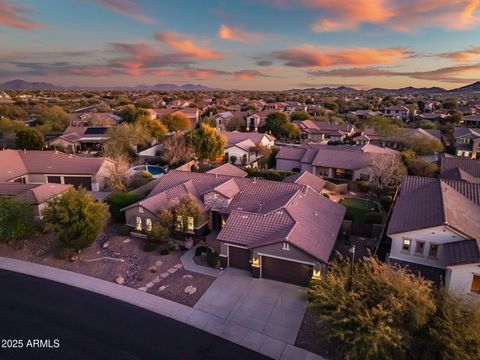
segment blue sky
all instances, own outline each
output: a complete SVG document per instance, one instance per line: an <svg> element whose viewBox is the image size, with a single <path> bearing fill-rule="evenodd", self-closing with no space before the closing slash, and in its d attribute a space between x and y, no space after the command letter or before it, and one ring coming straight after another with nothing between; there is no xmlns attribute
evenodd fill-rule
<svg viewBox="0 0 480 360"><path fill-rule="evenodd" d="M328 0L226 0L222 1L162 0L0 0L2 11L0 15L0 81L18 78L34 81L45 81L65 85L127 85L167 83L196 83L225 88L278 90L296 87L345 85L359 87L443 86L450 89L480 79L480 1L476 0L354 0L347 2Z"/></svg>

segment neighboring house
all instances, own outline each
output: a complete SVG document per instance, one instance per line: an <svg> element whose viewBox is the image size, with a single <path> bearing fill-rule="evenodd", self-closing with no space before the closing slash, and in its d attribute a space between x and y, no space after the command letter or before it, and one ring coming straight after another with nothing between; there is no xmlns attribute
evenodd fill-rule
<svg viewBox="0 0 480 360"><path fill-rule="evenodd" d="M212 174L231 176L240 177L245 177L249 174L248 173L230 163L226 163L207 171L207 173Z"/></svg>
<svg viewBox="0 0 480 360"><path fill-rule="evenodd" d="M455 127L453 134L456 156L463 157L468 157L474 159L480 159L480 129L469 128L459 127Z"/></svg>
<svg viewBox="0 0 480 360"><path fill-rule="evenodd" d="M148 109L150 115L152 119L156 119L161 120L164 116L168 115L172 115L176 113L181 113L187 117L188 117L191 123L192 128L195 128L199 121L200 112L198 108L182 108L178 109L170 107L165 108L155 109Z"/></svg>
<svg viewBox="0 0 480 360"><path fill-rule="evenodd" d="M32 205L33 209L33 215L37 218L41 218L43 209L46 207L48 201L63 194L64 192L73 187L73 185L57 184L49 183L51 184L26 184L14 182L2 182L0 185L0 197L13 197Z"/></svg>
<svg viewBox="0 0 480 360"><path fill-rule="evenodd" d="M454 157L450 156L442 155L440 159L441 166L440 167L440 177L443 179L464 181L472 183L480 184L480 161L467 158Z"/></svg>
<svg viewBox="0 0 480 360"><path fill-rule="evenodd" d="M281 146L280 150L276 156L276 169L282 171L307 171L322 177L349 180L368 180L372 170L373 163L387 157L394 157L398 156L398 152L390 149L378 147L370 144L362 146L330 145L319 145L310 144L301 146Z"/></svg>
<svg viewBox="0 0 480 360"><path fill-rule="evenodd" d="M66 184L70 184L76 187L82 186L88 190L97 191L103 190L106 186L106 180L110 175L114 162L106 158L94 157L80 157L70 154L70 155L54 151L38 151L2 150L0 153L0 182L15 182L27 184L41 184L45 183Z"/></svg>
<svg viewBox="0 0 480 360"><path fill-rule="evenodd" d="M287 177L282 181L287 182L296 183L302 185L308 186L315 190L316 192L321 193L325 187L327 182L323 179L307 171L303 171L303 172L293 175Z"/></svg>
<svg viewBox="0 0 480 360"><path fill-rule="evenodd" d="M345 208L326 198L311 187L293 182L279 182L253 178L229 176L212 173L198 173L173 170L161 178L156 186L146 198L123 209L125 213L127 225L132 228L132 233L144 235L153 225L160 209L175 203L183 196L188 195L196 199L201 211L200 220L196 222L192 219L176 219L176 221L186 221L190 232L199 236L209 229L219 232L216 240L219 244L221 265L243 269L252 272L253 276L306 285L312 277L318 277L330 259L345 213Z"/></svg>
<svg viewBox="0 0 480 360"><path fill-rule="evenodd" d="M351 136L355 135L355 127L351 124L347 123L339 124L332 124L328 122L324 122L308 120L302 121L294 121L293 123L298 126L301 132L303 138L310 142L325 144L331 141L342 141Z"/></svg>
<svg viewBox="0 0 480 360"><path fill-rule="evenodd" d="M216 129L219 131L226 131L226 125L228 120L233 117L233 113L229 111L224 111L226 112L217 113L214 117L216 124Z"/></svg>
<svg viewBox="0 0 480 360"><path fill-rule="evenodd" d="M415 118L417 120L424 120L435 121L439 121L443 120L446 116L445 114L442 114L430 112L428 113L423 113L419 115L416 115Z"/></svg>
<svg viewBox="0 0 480 360"><path fill-rule="evenodd" d="M473 114L471 115L467 115L463 117L463 121L465 126L467 127L480 128L480 115L478 114Z"/></svg>
<svg viewBox="0 0 480 360"><path fill-rule="evenodd" d="M387 234L392 240L389 262L403 266L429 279L440 283L444 281L447 289L463 294L480 294L480 252L479 248L480 232L480 184L473 184L462 181L446 180L442 179L406 176L399 189L388 227Z"/></svg>
<svg viewBox="0 0 480 360"><path fill-rule="evenodd" d="M401 105L394 105L396 106L391 106L386 108L384 111L384 116L389 117L395 118L399 118L405 121L407 121L408 120L410 116L410 112L409 108L406 107ZM415 116L415 113L411 114Z"/></svg>
<svg viewBox="0 0 480 360"><path fill-rule="evenodd" d="M383 114L383 113L379 111L365 110L357 110L349 112L351 113L348 114L351 115L358 117L358 119L363 120L373 116L378 116Z"/></svg>
<svg viewBox="0 0 480 360"><path fill-rule="evenodd" d="M251 149L260 144L270 149L274 144L275 138L272 136L267 134L255 132L239 132L235 131L233 132L225 132L221 133L227 138L227 143L224 149L224 156L230 163L233 155L236 157L235 165L246 165L250 167L257 167L257 161L261 158L261 154L253 152Z"/></svg>
<svg viewBox="0 0 480 360"><path fill-rule="evenodd" d="M107 134L109 127L67 127L62 135L52 140L48 141L47 145L51 148L62 150L70 153L74 153L80 151L100 151L103 145L109 138Z"/></svg>

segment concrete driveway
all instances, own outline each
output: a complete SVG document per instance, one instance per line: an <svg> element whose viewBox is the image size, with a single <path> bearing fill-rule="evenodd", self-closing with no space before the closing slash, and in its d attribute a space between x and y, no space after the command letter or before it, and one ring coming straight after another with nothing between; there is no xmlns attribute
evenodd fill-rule
<svg viewBox="0 0 480 360"><path fill-rule="evenodd" d="M297 286L266 279L255 279L247 272L231 268L227 268L217 279L197 302L194 308L215 316L204 328L215 331L215 327L222 328L229 327L232 333L231 339L240 344L253 346L252 342L261 342L268 338L276 339L287 344L294 344L307 306L306 289Z"/></svg>

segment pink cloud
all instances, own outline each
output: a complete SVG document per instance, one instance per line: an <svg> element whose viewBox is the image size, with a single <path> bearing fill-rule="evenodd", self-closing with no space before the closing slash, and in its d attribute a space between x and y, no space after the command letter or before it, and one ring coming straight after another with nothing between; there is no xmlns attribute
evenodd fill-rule
<svg viewBox="0 0 480 360"><path fill-rule="evenodd" d="M130 0L94 0L99 4L104 7L118 14L129 17L135 20L148 24L153 24L157 21L151 17L142 14L137 5L134 1Z"/></svg>
<svg viewBox="0 0 480 360"><path fill-rule="evenodd" d="M216 76L227 75L231 73L219 70L211 69L191 68L187 67L186 68L174 69L160 69L154 70L151 74L155 76L166 77L194 78L196 79L203 80Z"/></svg>
<svg viewBox="0 0 480 360"><path fill-rule="evenodd" d="M257 77L269 77L269 76L259 71L255 70L242 70L238 71L233 74L236 79L244 81L248 80L252 80Z"/></svg>
<svg viewBox="0 0 480 360"><path fill-rule="evenodd" d="M194 44L192 40L186 38L182 35L172 31L171 32L157 33L155 34L155 38L165 44L183 53L185 53L199 59L218 59L222 57L222 54L218 51L200 47Z"/></svg>
<svg viewBox="0 0 480 360"><path fill-rule="evenodd" d="M450 52L442 53L438 55L439 57L448 59L453 61L462 62L468 61L480 56L480 47L475 47L467 50Z"/></svg>
<svg viewBox="0 0 480 360"><path fill-rule="evenodd" d="M24 30L33 30L43 28L46 26L40 23L27 19L22 15L28 10L24 7L14 4L8 0L0 0L0 25L8 26L9 27Z"/></svg>
<svg viewBox="0 0 480 360"><path fill-rule="evenodd" d="M245 43L252 43L260 41L263 37L261 35L251 32L249 32L239 28L230 27L222 24L218 31L218 35L221 39L226 40L235 41Z"/></svg>
<svg viewBox="0 0 480 360"><path fill-rule="evenodd" d="M413 55L413 53L402 47L381 49L363 48L344 49L328 48L319 48L308 45L301 47L288 49L274 52L273 56L278 59L283 60L287 66L298 67L323 67L347 65L351 65L362 66L380 64L389 64Z"/></svg>

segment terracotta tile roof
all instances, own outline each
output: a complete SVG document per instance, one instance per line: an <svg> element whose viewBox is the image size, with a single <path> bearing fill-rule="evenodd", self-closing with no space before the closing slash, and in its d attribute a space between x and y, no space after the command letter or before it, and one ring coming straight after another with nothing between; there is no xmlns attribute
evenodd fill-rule
<svg viewBox="0 0 480 360"><path fill-rule="evenodd" d="M227 141L227 147L240 143L248 139L254 143L254 144L258 144L264 137L266 137L271 141L275 140L272 136L267 134L255 132L242 132L234 131L230 132L226 131L228 132L222 132L222 134L226 137Z"/></svg>
<svg viewBox="0 0 480 360"><path fill-rule="evenodd" d="M44 184L26 184L11 182L5 183L0 183L0 196L14 196L27 202L31 204L40 204L56 196L73 187L73 185L56 184L52 183Z"/></svg>
<svg viewBox="0 0 480 360"><path fill-rule="evenodd" d="M310 187L314 190L318 192L321 192L325 186L326 185L326 181L319 177L314 175L310 172L304 171L304 172L294 175L289 176L284 179L285 182L291 182L296 183L301 185L305 185Z"/></svg>
<svg viewBox="0 0 480 360"><path fill-rule="evenodd" d="M446 243L444 246L446 257L445 262L447 266L450 266L466 264L476 263L480 262L480 252L478 243L474 240L466 240Z"/></svg>
<svg viewBox="0 0 480 360"><path fill-rule="evenodd" d="M27 168L20 156L20 151L16 150L2 150L0 153L0 181L7 181L20 176L27 174L28 172Z"/></svg>
<svg viewBox="0 0 480 360"><path fill-rule="evenodd" d="M241 177L245 177L248 175L247 172L243 171L243 170L230 163L226 163L224 164L219 166L208 171L207 172L207 173L214 174L232 176Z"/></svg>
<svg viewBox="0 0 480 360"><path fill-rule="evenodd" d="M445 179L454 180L461 180L474 183L480 183L480 161L472 159L467 158L455 157L447 157L443 155L440 159L441 159L441 163L440 174L441 178Z"/></svg>
<svg viewBox="0 0 480 360"><path fill-rule="evenodd" d="M401 184L388 227L387 234L395 234L438 226L448 226L470 238L480 241L480 184L472 184L466 182L429 178L406 176Z"/></svg>

